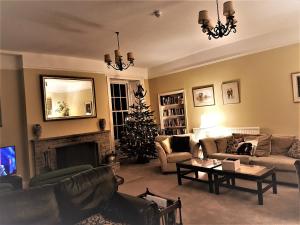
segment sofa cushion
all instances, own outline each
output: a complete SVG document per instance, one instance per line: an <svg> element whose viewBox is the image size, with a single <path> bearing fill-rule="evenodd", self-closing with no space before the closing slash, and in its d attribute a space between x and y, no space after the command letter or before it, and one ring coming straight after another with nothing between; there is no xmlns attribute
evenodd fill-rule
<svg viewBox="0 0 300 225"><path fill-rule="evenodd" d="M60 209L62 217L63 223L67 224L71 224L77 222L82 219L90 215L97 209L105 206L105 205L111 198L117 190L117 183L114 175L110 166L103 166L82 172L62 181L58 183L55 187L56 194Z"/></svg>
<svg viewBox="0 0 300 225"><path fill-rule="evenodd" d="M283 154L287 153L289 149L295 141L295 136L286 136L272 135L271 142L271 154L275 155L276 154Z"/></svg>
<svg viewBox="0 0 300 225"><path fill-rule="evenodd" d="M250 159L250 163L252 164L259 165L263 166L270 167L274 166L276 169L284 171L295 171L294 162L295 164L296 159L287 156L281 155L270 155L272 156L264 157L251 157Z"/></svg>
<svg viewBox="0 0 300 225"><path fill-rule="evenodd" d="M250 156L246 155L240 155L224 153L214 153L209 156L210 158L222 160L226 158L231 158L240 159L240 162L244 164L249 164L250 158Z"/></svg>
<svg viewBox="0 0 300 225"><path fill-rule="evenodd" d="M173 151L176 152L190 152L190 137L188 136L173 136L172 139L171 144L172 142L171 146Z"/></svg>
<svg viewBox="0 0 300 225"><path fill-rule="evenodd" d="M45 224L52 225L60 223L59 211L56 199L53 188L53 186L48 185L46 186L38 187L25 190L13 191L0 194L0 224L11 225L29 225L27 224L36 225Z"/></svg>
<svg viewBox="0 0 300 225"><path fill-rule="evenodd" d="M168 154L172 153L171 142L170 144L171 140L171 137L167 137L167 138L161 141L160 143L166 153Z"/></svg>
<svg viewBox="0 0 300 225"><path fill-rule="evenodd" d="M269 156L271 152L271 135L265 134L266 135L259 136L258 139L258 143L254 153L255 156L260 157Z"/></svg>
<svg viewBox="0 0 300 225"><path fill-rule="evenodd" d="M168 154L167 157L167 162L170 163L174 163L185 160L190 159L192 158L192 154L188 152L173 152L172 154Z"/></svg>
<svg viewBox="0 0 300 225"><path fill-rule="evenodd" d="M227 147L225 152L231 154L236 154L238 148L240 143L244 142L244 138L242 136L240 137L232 136L232 138L229 138L227 142Z"/></svg>
<svg viewBox="0 0 300 225"><path fill-rule="evenodd" d="M199 141L204 155L204 157L208 157L208 156L218 152L216 143L214 138L204 138L206 139L202 139Z"/></svg>
<svg viewBox="0 0 300 225"><path fill-rule="evenodd" d="M217 147L217 151L220 153L225 153L227 148L227 143L229 139L232 139L232 136L227 136L229 137L224 137L216 138L215 140Z"/></svg>
<svg viewBox="0 0 300 225"><path fill-rule="evenodd" d="M300 159L300 141L298 140L294 142L290 148L287 154L288 156L293 158Z"/></svg>

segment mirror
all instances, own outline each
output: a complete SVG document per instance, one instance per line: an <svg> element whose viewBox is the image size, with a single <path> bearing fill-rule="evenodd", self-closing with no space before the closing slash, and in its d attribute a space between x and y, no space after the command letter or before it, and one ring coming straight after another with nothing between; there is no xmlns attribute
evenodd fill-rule
<svg viewBox="0 0 300 225"><path fill-rule="evenodd" d="M96 117L96 106L94 86L94 79L92 78L65 77L60 76L45 76L41 75L42 98L43 104L44 121L60 120L82 118L89 118Z"/></svg>

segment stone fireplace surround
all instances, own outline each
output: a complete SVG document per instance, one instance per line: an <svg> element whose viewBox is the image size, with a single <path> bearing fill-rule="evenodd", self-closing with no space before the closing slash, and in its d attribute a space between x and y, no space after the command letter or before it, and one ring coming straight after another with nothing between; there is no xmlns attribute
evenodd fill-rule
<svg viewBox="0 0 300 225"><path fill-rule="evenodd" d="M41 174L46 166L45 162L44 153L48 154L48 159L50 168L54 170L57 169L56 156L56 149L60 147L79 144L82 143L93 142L97 143L98 149L99 161L100 163L104 162L105 155L111 152L110 130L105 130L107 131L102 131L86 133L70 135L57 137L45 138L34 140L31 141L33 149L34 163L35 171L35 175Z"/></svg>

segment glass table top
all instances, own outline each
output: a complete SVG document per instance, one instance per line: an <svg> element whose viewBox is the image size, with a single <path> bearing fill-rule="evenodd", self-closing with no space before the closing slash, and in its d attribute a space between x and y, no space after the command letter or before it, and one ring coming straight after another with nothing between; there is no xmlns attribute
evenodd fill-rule
<svg viewBox="0 0 300 225"><path fill-rule="evenodd" d="M187 165L198 167L212 168L217 166L220 165L221 165L221 161L213 159L205 159L193 158L191 159L179 162L178 163L178 164Z"/></svg>

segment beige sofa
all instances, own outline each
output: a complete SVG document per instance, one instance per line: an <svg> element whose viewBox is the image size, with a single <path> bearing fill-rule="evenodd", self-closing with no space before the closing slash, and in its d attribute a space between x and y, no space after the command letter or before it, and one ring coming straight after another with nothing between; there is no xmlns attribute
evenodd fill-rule
<svg viewBox="0 0 300 225"><path fill-rule="evenodd" d="M261 156L263 157L245 155L229 154L224 152L225 143L224 139L230 138L232 137L212 138L207 138L200 140L200 144L204 155L209 158L212 158L222 160L229 157L234 158L240 159L241 163L254 165L269 166L274 166L276 169L276 173L277 181L282 183L293 184L298 184L297 180L296 171L294 164L297 159L287 156L287 153L292 144L296 139L292 136L283 136L273 135L270 142L271 148L270 146L271 152L266 156Z"/></svg>
<svg viewBox="0 0 300 225"><path fill-rule="evenodd" d="M187 134L183 135L176 135L179 136L190 136L190 152L173 152L169 153L165 151L161 143L164 140L171 137L172 136L164 135L160 135L156 137L155 142L156 149L157 151L161 166L161 170L163 173L172 172L176 172L176 162L182 161L185 160L190 159L197 156L199 152L199 143L193 139L193 134Z"/></svg>

